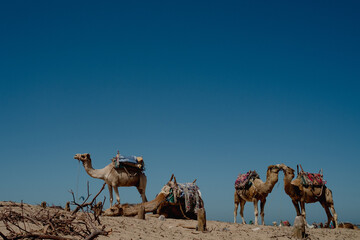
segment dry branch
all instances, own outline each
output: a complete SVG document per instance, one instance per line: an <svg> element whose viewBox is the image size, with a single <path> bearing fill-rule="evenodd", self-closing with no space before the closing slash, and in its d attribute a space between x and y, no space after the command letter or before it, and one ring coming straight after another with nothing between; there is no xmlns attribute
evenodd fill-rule
<svg viewBox="0 0 360 240"><path fill-rule="evenodd" d="M89 185L88 188L88 195L87 197L82 204L80 204L76 203L75 198L73 191L70 191L71 195L72 193L73 199L72 204L75 205L77 205L77 208L73 211L72 215L75 215L79 210L89 206L92 206L98 195L102 192L105 187L106 183L104 183L101 189L95 196L92 200L91 202L85 202L88 200L91 195L90 193L89 195Z"/></svg>
<svg viewBox="0 0 360 240"><path fill-rule="evenodd" d="M95 197L89 202L84 201L84 203L80 204L76 203L74 196L73 204L80 208L76 211L82 210L82 214L71 214L68 212L60 209L52 208L40 208L42 210L26 209L22 203L17 211L12 210L13 205L9 205L4 210L0 212L0 219L4 224L8 233L0 232L0 237L5 240L26 239L48 239L61 240L94 239L100 235L108 235L109 232L105 230L105 226L101 225L97 214L101 214L102 204L101 202L95 205L96 198L104 188L105 184ZM94 216L92 217L89 211L88 207L100 209L96 214L94 210ZM86 201L90 197L89 193ZM85 207L87 211L84 211Z"/></svg>

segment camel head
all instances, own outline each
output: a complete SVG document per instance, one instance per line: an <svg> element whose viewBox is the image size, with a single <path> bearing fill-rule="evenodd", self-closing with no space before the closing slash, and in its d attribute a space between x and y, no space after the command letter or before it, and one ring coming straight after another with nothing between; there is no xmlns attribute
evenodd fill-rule
<svg viewBox="0 0 360 240"><path fill-rule="evenodd" d="M164 194L166 196L170 195L171 191L171 189L177 189L177 182L175 177L173 173L170 179L166 185L161 189L160 193Z"/></svg>
<svg viewBox="0 0 360 240"><path fill-rule="evenodd" d="M76 154L74 157L74 159L76 159L82 162L83 163L90 160L91 162L90 154L88 153L84 153L86 154Z"/></svg>
<svg viewBox="0 0 360 240"><path fill-rule="evenodd" d="M165 187L164 185L160 192L160 194L165 194L163 195L168 196L170 193L171 188L170 185L166 184Z"/></svg>
<svg viewBox="0 0 360 240"><path fill-rule="evenodd" d="M278 164L282 171L283 170L288 167L286 165L282 163L283 164Z"/></svg>
<svg viewBox="0 0 360 240"><path fill-rule="evenodd" d="M123 215L123 210L120 204L116 204L114 205L108 209L105 210L103 214L105 216L119 216Z"/></svg>
<svg viewBox="0 0 360 240"><path fill-rule="evenodd" d="M275 164L277 165L272 165L268 166L267 174L268 173L277 173L275 174L279 173L280 169L281 171L281 164Z"/></svg>
<svg viewBox="0 0 360 240"><path fill-rule="evenodd" d="M285 176L286 176L292 179L295 177L295 170L290 167L287 166L283 164L281 164L281 168L283 171Z"/></svg>

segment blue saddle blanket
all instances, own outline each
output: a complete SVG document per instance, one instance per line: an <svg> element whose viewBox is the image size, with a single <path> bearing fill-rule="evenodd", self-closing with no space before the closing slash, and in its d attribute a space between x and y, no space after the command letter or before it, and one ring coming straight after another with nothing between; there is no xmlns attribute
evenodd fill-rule
<svg viewBox="0 0 360 240"><path fill-rule="evenodd" d="M121 156L120 154L119 161L120 162L128 162L136 164L138 163L137 158L136 156Z"/></svg>
<svg viewBox="0 0 360 240"><path fill-rule="evenodd" d="M142 171L144 171L144 162L142 157L138 157L133 155L131 156L123 156L118 153L116 156L117 157L112 158L113 163L114 161L115 167L116 168L130 167L134 168L139 169Z"/></svg>

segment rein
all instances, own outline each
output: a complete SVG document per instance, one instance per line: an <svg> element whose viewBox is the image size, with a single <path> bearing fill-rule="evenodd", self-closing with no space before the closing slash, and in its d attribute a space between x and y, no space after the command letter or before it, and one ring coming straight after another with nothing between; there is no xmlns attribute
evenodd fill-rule
<svg viewBox="0 0 360 240"><path fill-rule="evenodd" d="M78 189L79 183L80 169L80 160L77 161L79 162L77 175L76 188L76 199L78 199Z"/></svg>

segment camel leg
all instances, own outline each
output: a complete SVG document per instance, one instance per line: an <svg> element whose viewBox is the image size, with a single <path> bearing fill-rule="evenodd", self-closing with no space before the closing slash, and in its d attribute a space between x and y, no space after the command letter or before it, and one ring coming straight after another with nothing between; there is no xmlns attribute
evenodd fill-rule
<svg viewBox="0 0 360 240"><path fill-rule="evenodd" d="M118 187L113 187L116 197L116 199L118 203L119 205L120 203L120 198L118 190Z"/></svg>
<svg viewBox="0 0 360 240"><path fill-rule="evenodd" d="M325 191L325 197L327 205L328 207L329 205L332 215L332 220L335 228L337 228L338 227L337 216L336 212L334 208L334 204L333 200L332 191L330 189L326 188Z"/></svg>
<svg viewBox="0 0 360 240"><path fill-rule="evenodd" d="M140 188L139 186L137 189L140 194L142 198L142 203L144 203L148 201L145 194L145 190Z"/></svg>
<svg viewBox="0 0 360 240"><path fill-rule="evenodd" d="M236 220L238 207L240 203L240 196L238 195L236 190L235 189L234 198L234 223L236 223Z"/></svg>
<svg viewBox="0 0 360 240"><path fill-rule="evenodd" d="M305 222L305 226L307 226L308 225L306 219L305 203L305 202L306 201L300 201L301 213L301 214L303 217Z"/></svg>
<svg viewBox="0 0 360 240"><path fill-rule="evenodd" d="M109 183L108 185L107 183L109 192L110 200L110 207L112 207L113 203L113 194L112 187Z"/></svg>
<svg viewBox="0 0 360 240"><path fill-rule="evenodd" d="M239 204L239 202L235 202L234 205L235 205L234 210L234 223L236 223L237 212Z"/></svg>
<svg viewBox="0 0 360 240"><path fill-rule="evenodd" d="M255 222L255 225L258 225L258 200L257 199L253 199L254 207Z"/></svg>
<svg viewBox="0 0 360 240"><path fill-rule="evenodd" d="M330 224L333 219L333 218L330 212L328 205L327 206L326 202L320 202L320 203L324 209L326 213L328 219L327 226L328 227L330 227Z"/></svg>
<svg viewBox="0 0 360 240"><path fill-rule="evenodd" d="M306 218L305 203L304 201L300 201L301 213L301 214L304 218L305 220Z"/></svg>
<svg viewBox="0 0 360 240"><path fill-rule="evenodd" d="M297 215L298 216L300 216L301 215L300 210L299 203L297 201L293 200L292 201L292 202L295 208Z"/></svg>
<svg viewBox="0 0 360 240"><path fill-rule="evenodd" d="M265 225L264 218L264 209L266 201L266 199L262 200L264 201L260 201L260 214L262 222L262 225Z"/></svg>
<svg viewBox="0 0 360 240"><path fill-rule="evenodd" d="M240 215L242 219L242 224L246 224L243 213L244 212L244 208L246 201L244 199L240 199Z"/></svg>
<svg viewBox="0 0 360 240"><path fill-rule="evenodd" d="M147 178L145 174L141 174L137 188L142 198L142 203L147 202L147 199L145 193L146 188L147 184Z"/></svg>
<svg viewBox="0 0 360 240"><path fill-rule="evenodd" d="M330 204L330 208L333 218L333 223L335 228L338 228L338 225L337 216L336 212L334 208L334 204Z"/></svg>

